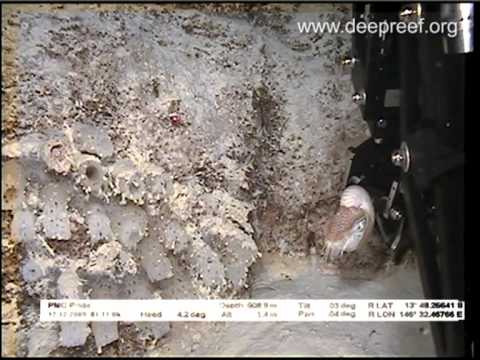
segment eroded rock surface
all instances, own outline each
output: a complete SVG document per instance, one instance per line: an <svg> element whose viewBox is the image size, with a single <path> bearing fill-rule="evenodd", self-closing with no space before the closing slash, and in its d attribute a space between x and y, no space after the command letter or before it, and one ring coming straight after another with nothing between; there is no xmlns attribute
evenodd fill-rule
<svg viewBox="0 0 480 360"><path fill-rule="evenodd" d="M300 34L297 21L349 20L349 9L341 5L300 5L277 7L273 5L175 8L152 7L138 11L104 11L100 8L81 11L19 11L16 68L17 114L15 132L2 139L2 203L12 213L11 232L27 251L20 271L29 288L24 313L37 314L39 299L61 295L71 298L158 298L175 294L190 298L243 296L251 266L260 259L262 251L304 256L310 246L322 246L323 223L332 210L348 169L348 146L366 137L358 110L350 101L350 78L338 70L335 60L349 50L349 38L343 34ZM65 347L83 346L93 353L127 345L117 342L138 327L145 338L162 338L170 332L170 323L108 324L62 323L60 328L39 329L37 316L26 316L33 338L24 354L48 354L59 344Z"/></svg>

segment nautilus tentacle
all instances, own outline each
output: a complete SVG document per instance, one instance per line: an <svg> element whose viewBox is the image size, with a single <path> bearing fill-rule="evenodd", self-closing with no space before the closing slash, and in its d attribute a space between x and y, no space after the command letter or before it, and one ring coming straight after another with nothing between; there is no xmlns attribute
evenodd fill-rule
<svg viewBox="0 0 480 360"><path fill-rule="evenodd" d="M326 244L326 254L327 258L337 257L346 252L352 252L356 250L362 241L369 237L374 227L375 213L371 198L366 190L357 185L353 185L346 188L342 194L338 211L330 220L327 229L325 242Z"/></svg>

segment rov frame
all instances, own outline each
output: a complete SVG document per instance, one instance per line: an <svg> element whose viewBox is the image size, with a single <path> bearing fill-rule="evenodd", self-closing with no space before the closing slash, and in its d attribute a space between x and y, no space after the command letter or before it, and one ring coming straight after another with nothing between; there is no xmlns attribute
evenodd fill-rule
<svg viewBox="0 0 480 360"><path fill-rule="evenodd" d="M465 287L464 244L464 220L465 116L472 103L465 89L472 80L469 74L473 67L473 4L451 4L429 3L402 4L396 3L354 4L353 15L356 21L399 22L424 21L427 26L430 22L457 21L459 31L454 39L441 34L429 34L425 33L407 34L390 33L380 37L376 34L353 34L352 39L352 55L342 61L344 65L351 67L353 84L355 91L352 100L360 106L363 118L368 125L373 137L352 150L354 154L349 175L349 184L360 184L368 190L374 199L377 229L389 247L395 261L400 261L408 249L413 248L416 256L425 297L431 299L455 299L464 300L470 289ZM464 322L430 323L438 356L453 356L472 355L470 333Z"/></svg>

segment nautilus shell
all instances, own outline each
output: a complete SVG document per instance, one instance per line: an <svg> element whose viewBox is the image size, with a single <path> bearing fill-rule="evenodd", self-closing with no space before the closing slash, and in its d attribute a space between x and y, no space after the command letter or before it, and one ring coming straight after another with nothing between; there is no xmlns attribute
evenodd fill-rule
<svg viewBox="0 0 480 360"><path fill-rule="evenodd" d="M327 226L326 236L325 240L326 246L326 254L327 258L335 258L341 256L342 254L355 251L363 241L369 237L374 227L375 213L371 198L366 190L357 185L353 185L346 188L342 194L339 208L335 215L331 218Z"/></svg>

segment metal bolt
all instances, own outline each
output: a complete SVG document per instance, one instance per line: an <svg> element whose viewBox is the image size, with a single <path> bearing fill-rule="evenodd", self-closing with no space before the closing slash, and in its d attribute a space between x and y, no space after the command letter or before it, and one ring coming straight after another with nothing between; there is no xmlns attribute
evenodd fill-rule
<svg viewBox="0 0 480 360"><path fill-rule="evenodd" d="M418 22L422 15L422 8L421 4L417 3L415 4L410 4L408 5L400 11L399 16L400 20L404 22Z"/></svg>
<svg viewBox="0 0 480 360"><path fill-rule="evenodd" d="M381 118L377 120L377 127L382 128L386 128L387 124L387 121L385 119Z"/></svg>
<svg viewBox="0 0 480 360"><path fill-rule="evenodd" d="M362 93L355 93L352 97L353 102L356 104L361 105L365 104L366 100L366 96L365 92L360 92Z"/></svg>
<svg viewBox="0 0 480 360"><path fill-rule="evenodd" d="M404 162L404 157L400 150L395 150L392 154L392 161L393 165L398 167L402 166L403 160Z"/></svg>
<svg viewBox="0 0 480 360"><path fill-rule="evenodd" d="M398 221L402 219L403 217L403 216L400 211L397 210L393 208L391 208L390 211L390 218L395 221Z"/></svg>
<svg viewBox="0 0 480 360"><path fill-rule="evenodd" d="M351 184L355 184L356 185L360 183L365 177L364 175L359 176L361 177L357 176L353 176L349 179L349 183Z"/></svg>
<svg viewBox="0 0 480 360"><path fill-rule="evenodd" d="M396 150L392 153L391 160L394 166L401 167L403 171L404 172L408 172L408 171L410 167L410 152L406 143L402 142L400 149Z"/></svg>
<svg viewBox="0 0 480 360"><path fill-rule="evenodd" d="M346 57L341 61L342 65L347 66L351 66L358 62L358 59L354 57Z"/></svg>
<svg viewBox="0 0 480 360"><path fill-rule="evenodd" d="M410 8L406 8L402 10L399 15L402 20L404 20L409 17L416 13L415 10L414 10Z"/></svg>

